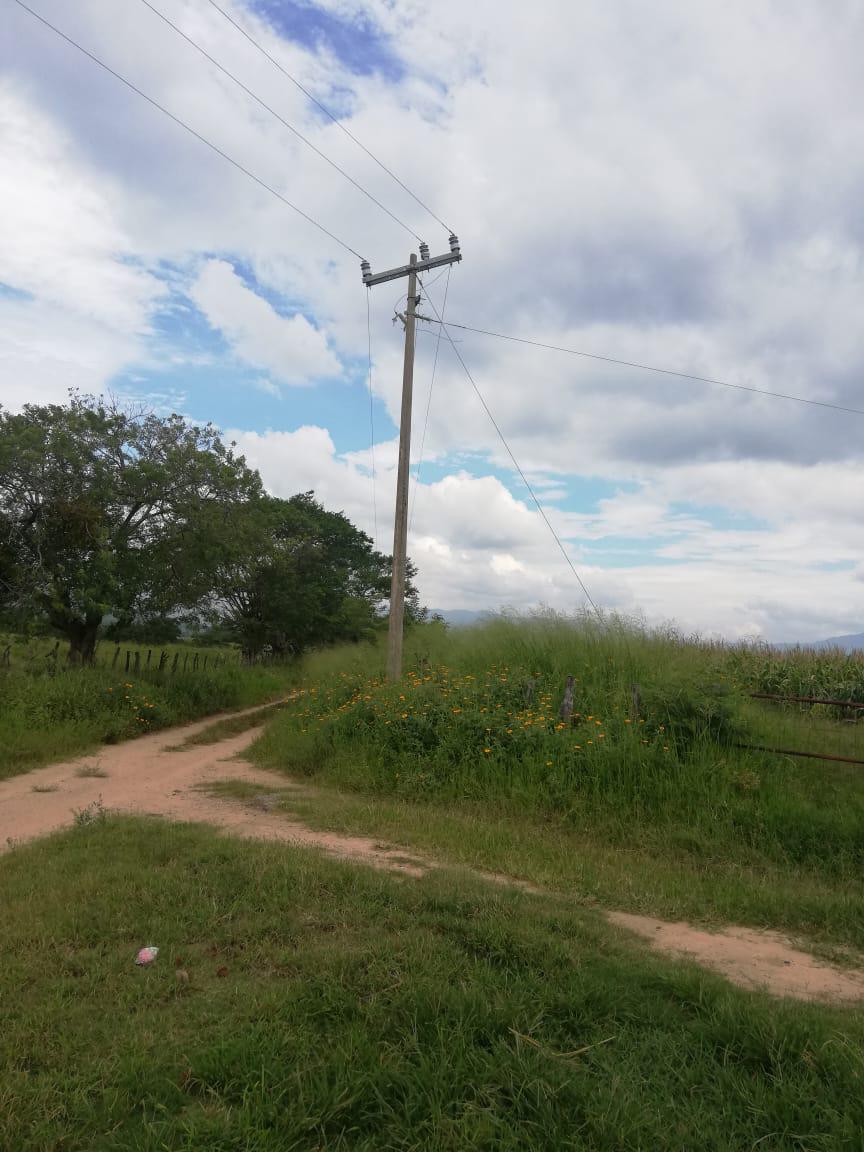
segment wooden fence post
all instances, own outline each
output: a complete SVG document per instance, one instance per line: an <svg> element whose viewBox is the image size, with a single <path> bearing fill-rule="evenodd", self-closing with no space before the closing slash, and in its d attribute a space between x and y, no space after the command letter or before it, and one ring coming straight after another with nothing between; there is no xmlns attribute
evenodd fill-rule
<svg viewBox="0 0 864 1152"><path fill-rule="evenodd" d="M639 722L641 708L641 698L638 684L631 685L631 695L630 718L633 723Z"/></svg>
<svg viewBox="0 0 864 1152"><path fill-rule="evenodd" d="M188 652L184 653L183 668L184 673L187 670L188 660Z"/></svg>
<svg viewBox="0 0 864 1152"><path fill-rule="evenodd" d="M161 650L160 657L158 667L158 671L161 673L163 670L168 658L168 654L166 650Z"/></svg>
<svg viewBox="0 0 864 1152"><path fill-rule="evenodd" d="M130 664L131 654L129 650L127 650L125 660L125 671L128 675L130 668Z"/></svg>
<svg viewBox="0 0 864 1152"><path fill-rule="evenodd" d="M136 650L134 657L134 673L137 675L140 671L140 650Z"/></svg>
<svg viewBox="0 0 864 1152"><path fill-rule="evenodd" d="M148 669L150 668L152 651L150 648L147 652L146 663L146 668Z"/></svg>
<svg viewBox="0 0 864 1152"><path fill-rule="evenodd" d="M116 667L120 654L121 649L119 645L115 648L115 652L112 661L112 670Z"/></svg>
<svg viewBox="0 0 864 1152"><path fill-rule="evenodd" d="M177 671L179 659L179 652L175 652L172 664L171 671L172 673L176 673Z"/></svg>
<svg viewBox="0 0 864 1152"><path fill-rule="evenodd" d="M193 656L193 666L192 668L193 672L197 671L199 658L196 651Z"/></svg>
<svg viewBox="0 0 864 1152"><path fill-rule="evenodd" d="M559 712L559 719L565 723L569 723L571 719L573 710L573 699L574 679L573 675L568 675L566 682L565 691Z"/></svg>
<svg viewBox="0 0 864 1152"><path fill-rule="evenodd" d="M208 654L204 654L203 665L203 670L205 670L206 672L208 658Z"/></svg>

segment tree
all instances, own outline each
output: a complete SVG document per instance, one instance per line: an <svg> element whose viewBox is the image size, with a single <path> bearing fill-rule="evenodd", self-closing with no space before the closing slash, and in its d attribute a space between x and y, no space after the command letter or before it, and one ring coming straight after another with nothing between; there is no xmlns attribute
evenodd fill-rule
<svg viewBox="0 0 864 1152"><path fill-rule="evenodd" d="M368 637L379 620L390 592L390 558L374 550L370 538L351 523L343 513L327 511L309 491L285 500L265 497L258 501L220 569L216 589L218 603L245 651L250 654L267 647L280 654L298 653L312 646ZM409 584L407 601L409 618L419 615L416 590Z"/></svg>
<svg viewBox="0 0 864 1152"><path fill-rule="evenodd" d="M27 405L19 415L0 410L0 608L26 608L42 613L56 631L69 640L71 661L92 662L101 623L109 612L121 624L140 618L152 618L200 603L209 593L225 540L231 538L245 510L261 496L260 478L220 440L213 426L196 427L177 415L164 416L73 393L67 405Z"/></svg>
<svg viewBox="0 0 864 1152"><path fill-rule="evenodd" d="M178 642L182 637L182 624L180 619L175 616L161 616L113 621L103 628L101 635L104 640L119 644L124 643L162 645Z"/></svg>

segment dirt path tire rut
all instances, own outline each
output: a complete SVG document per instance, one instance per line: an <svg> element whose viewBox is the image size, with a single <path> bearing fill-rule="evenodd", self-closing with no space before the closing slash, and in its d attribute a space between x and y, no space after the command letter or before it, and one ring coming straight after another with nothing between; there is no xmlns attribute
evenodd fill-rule
<svg viewBox="0 0 864 1152"><path fill-rule="evenodd" d="M370 838L316 830L282 812L268 811L269 805L213 795L206 787L224 780L241 781L280 791L280 800L293 783L281 773L256 768L239 757L262 731L257 727L215 743L177 748L184 740L201 732L219 718L212 717L194 724L148 735L130 742L101 749L98 753L36 770L0 782L0 854L22 843L73 826L77 812L99 804L107 811L209 823L234 836L290 843L318 850L342 860L419 878L442 865L409 850L387 846ZM776 933L734 926L715 932L622 912L606 913L609 922L648 941L654 949L697 962L741 986L806 1000L851 1001L864 999L864 971L838 968L821 962ZM542 896L542 890L511 877L474 871L475 877Z"/></svg>

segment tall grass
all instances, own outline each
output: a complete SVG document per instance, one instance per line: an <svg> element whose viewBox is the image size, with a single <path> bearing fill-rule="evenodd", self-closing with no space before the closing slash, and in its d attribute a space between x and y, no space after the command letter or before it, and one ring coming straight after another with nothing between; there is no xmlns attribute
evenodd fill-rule
<svg viewBox="0 0 864 1152"><path fill-rule="evenodd" d="M498 619L475 628L450 632L438 626L415 630L409 641L406 678L399 685L387 685L380 674L380 653L374 648L317 655L305 664L309 694L274 723L255 751L264 761L357 790L409 799L468 800L607 829L610 836L625 842L657 828L683 850L707 856L786 859L838 875L853 875L864 863L864 788L859 777L748 750L754 716L727 650L682 639L673 632L645 632L619 621L606 628L589 619L542 616L531 619ZM574 676L574 716L566 722L558 716L567 675Z"/></svg>
<svg viewBox="0 0 864 1152"><path fill-rule="evenodd" d="M817 697L864 702L864 653L832 649L810 650L801 648L780 652L759 646L738 648L730 653L730 667L758 692Z"/></svg>
<svg viewBox="0 0 864 1152"><path fill-rule="evenodd" d="M289 668L248 668L231 665L194 673L146 671L133 677L102 667L31 671L14 667L0 670L0 779L45 763L82 752L99 743L112 743L226 709L248 706L274 698L286 690L293 674Z"/></svg>

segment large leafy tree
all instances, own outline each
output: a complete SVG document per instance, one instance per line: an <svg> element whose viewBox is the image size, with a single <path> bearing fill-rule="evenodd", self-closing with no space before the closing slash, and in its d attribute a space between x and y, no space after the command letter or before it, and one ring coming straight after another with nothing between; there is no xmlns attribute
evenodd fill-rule
<svg viewBox="0 0 864 1152"><path fill-rule="evenodd" d="M328 511L308 491L286 500L266 497L259 501L234 541L231 555L226 555L215 587L219 606L245 651L252 653L269 646L275 653L288 654L340 640L358 640L370 634L383 613L390 590L391 559L375 550L369 537L353 525L343 513ZM405 603L409 620L421 614L416 590L410 582Z"/></svg>
<svg viewBox="0 0 864 1152"><path fill-rule="evenodd" d="M261 496L260 478L218 436L212 425L196 427L177 415L165 416L74 393L66 405L27 405L18 415L0 410L0 599L3 607L40 612L70 644L70 660L92 661L101 623L108 613L121 621L162 614L197 605L211 594L213 575L244 514Z"/></svg>

